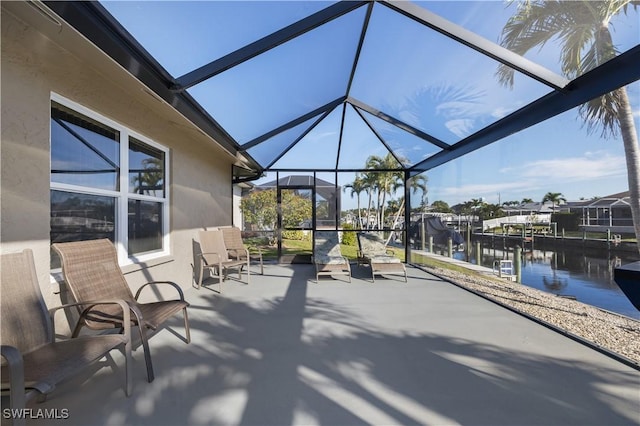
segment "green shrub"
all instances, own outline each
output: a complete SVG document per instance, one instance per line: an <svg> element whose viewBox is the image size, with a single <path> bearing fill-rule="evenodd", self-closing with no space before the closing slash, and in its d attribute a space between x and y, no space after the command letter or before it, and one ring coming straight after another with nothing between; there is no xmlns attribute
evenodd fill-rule
<svg viewBox="0 0 640 426"><path fill-rule="evenodd" d="M283 239L296 240L305 240L309 238L305 236L305 235L303 231L297 230L286 230L282 231L282 237Z"/></svg>
<svg viewBox="0 0 640 426"><path fill-rule="evenodd" d="M564 229L566 231L579 231L580 218L578 214L573 212L569 213L561 212L563 213L552 213L551 221L557 223L557 229L560 230Z"/></svg>
<svg viewBox="0 0 640 426"><path fill-rule="evenodd" d="M357 244L356 232L348 231L354 228L351 224L345 224L343 225L343 229L342 238L342 244L350 246L356 246Z"/></svg>

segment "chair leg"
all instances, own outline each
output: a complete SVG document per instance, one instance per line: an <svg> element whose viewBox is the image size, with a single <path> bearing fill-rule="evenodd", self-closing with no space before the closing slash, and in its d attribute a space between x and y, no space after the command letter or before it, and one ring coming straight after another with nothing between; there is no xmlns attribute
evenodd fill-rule
<svg viewBox="0 0 640 426"><path fill-rule="evenodd" d="M183 313L185 328L186 344L190 343L191 340L189 322L188 320L187 307L183 308Z"/></svg>
<svg viewBox="0 0 640 426"><path fill-rule="evenodd" d="M201 267L200 272L199 279L197 287L197 289L201 289L199 288L201 287L204 273L204 264L202 260L201 262Z"/></svg>
<svg viewBox="0 0 640 426"><path fill-rule="evenodd" d="M132 350L131 348L132 344L129 340L129 342L125 343L124 352L125 350L125 388L126 396L129 397L132 393L132 377L133 371L132 354Z"/></svg>
<svg viewBox="0 0 640 426"><path fill-rule="evenodd" d="M154 379L154 375L153 368L149 346L145 328L146 328L142 315L138 307L134 305L130 305L130 310L133 315L132 322L135 318L134 324L138 326L139 331L144 354L147 371L148 381L150 384Z"/></svg>
<svg viewBox="0 0 640 426"><path fill-rule="evenodd" d="M225 280L226 276L226 269L227 268L223 269L222 264L223 263L219 262L218 271L219 280L220 290L220 294L222 294L223 290L223 281Z"/></svg>
<svg viewBox="0 0 640 426"><path fill-rule="evenodd" d="M147 371L148 381L149 383L153 382L154 378L154 374L148 340L146 333L144 329L144 325L140 325L138 326L141 338Z"/></svg>
<svg viewBox="0 0 640 426"><path fill-rule="evenodd" d="M2 346L1 355L8 367L9 377L9 407L13 410L20 410L25 409L26 402L24 380L24 363L22 355L17 348L9 346ZM26 421L25 417L21 416L16 416L13 420L12 424L16 426L21 426L25 425ZM2 378L6 380L7 377Z"/></svg>

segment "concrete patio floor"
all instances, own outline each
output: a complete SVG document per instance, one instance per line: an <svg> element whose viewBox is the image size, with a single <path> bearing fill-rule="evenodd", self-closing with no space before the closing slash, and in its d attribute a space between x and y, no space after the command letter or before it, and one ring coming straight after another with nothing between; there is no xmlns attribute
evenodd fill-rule
<svg viewBox="0 0 640 426"><path fill-rule="evenodd" d="M185 294L191 305L192 342L187 345L181 339L185 334L179 315L149 340L157 379L147 383L141 347L136 349L133 396L126 398L119 355L55 390L43 404L33 404L32 408L68 409L68 420L36 420L26 424L105 425L287 425L432 424L497 425L599 425L640 424L640 372L512 312L420 270L408 267L409 283L392 276L370 282L367 268L354 266L353 281L323 277L316 284L313 265L265 265L265 276L252 275L250 286L233 278L225 282L222 296L214 280L201 290L189 289Z"/></svg>

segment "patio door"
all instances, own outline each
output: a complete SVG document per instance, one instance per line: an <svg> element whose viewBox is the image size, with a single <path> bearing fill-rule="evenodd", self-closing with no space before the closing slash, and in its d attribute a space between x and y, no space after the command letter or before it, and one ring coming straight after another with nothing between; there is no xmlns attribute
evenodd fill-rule
<svg viewBox="0 0 640 426"><path fill-rule="evenodd" d="M312 263L313 248L312 244L313 238L315 203L315 190L313 186L280 186L277 191L278 251L278 257L279 263Z"/></svg>

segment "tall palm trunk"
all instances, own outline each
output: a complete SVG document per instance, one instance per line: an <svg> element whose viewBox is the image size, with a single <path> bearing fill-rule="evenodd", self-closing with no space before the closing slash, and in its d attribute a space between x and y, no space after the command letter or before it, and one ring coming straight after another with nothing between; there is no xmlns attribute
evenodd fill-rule
<svg viewBox="0 0 640 426"><path fill-rule="evenodd" d="M638 137L634 122L632 110L629 101L626 89L625 87L617 89L619 102L618 118L624 147L627 169L627 174L630 196L630 204L637 243L638 251L640 254L640 150L638 144Z"/></svg>
<svg viewBox="0 0 640 426"><path fill-rule="evenodd" d="M371 214L372 196L372 192L371 188L368 192L368 198L367 217L367 224L366 228L367 230L370 229L370 220Z"/></svg>
<svg viewBox="0 0 640 426"><path fill-rule="evenodd" d="M379 230L384 228L384 215L385 211L386 193L386 188L385 188L382 194L382 198L380 206L380 219L378 225Z"/></svg>
<svg viewBox="0 0 640 426"><path fill-rule="evenodd" d="M391 228L393 230L395 229L399 219L401 213L403 212L405 204L405 200L403 196L401 204L396 214L392 225ZM394 234L394 232L390 232L389 236L386 241L386 245L388 245L390 241Z"/></svg>

